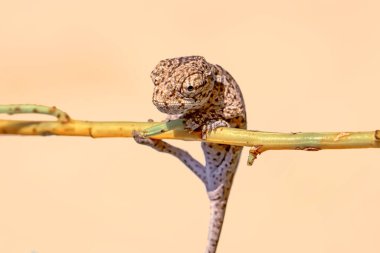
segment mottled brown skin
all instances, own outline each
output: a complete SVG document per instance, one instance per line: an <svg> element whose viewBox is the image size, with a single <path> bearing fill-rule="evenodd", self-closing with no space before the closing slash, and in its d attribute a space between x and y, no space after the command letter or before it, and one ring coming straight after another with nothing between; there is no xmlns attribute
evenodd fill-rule
<svg viewBox="0 0 380 253"><path fill-rule="evenodd" d="M190 56L161 60L150 75L154 84L153 101L154 105L162 112L167 113L170 120L180 118L185 120L185 127L192 131L202 130L202 138L207 138L207 133L219 127L230 127L246 129L246 113L243 99L240 89L231 75L220 66L208 63L202 56ZM161 140L155 140L142 137L138 132L134 136L138 143L150 146L158 151L172 154L178 158L198 176L206 186L211 208L211 215L206 253L215 253L218 243L223 223L228 198L241 153L242 147L202 142L202 148L204 152L206 162L204 166L188 153Z"/></svg>

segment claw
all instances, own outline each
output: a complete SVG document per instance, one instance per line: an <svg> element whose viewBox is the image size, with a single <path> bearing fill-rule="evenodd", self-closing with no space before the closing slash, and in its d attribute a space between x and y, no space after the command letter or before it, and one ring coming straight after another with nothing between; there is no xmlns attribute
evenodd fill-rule
<svg viewBox="0 0 380 253"><path fill-rule="evenodd" d="M229 123L223 120L215 120L217 121L213 121L207 124L202 126L202 139L206 139L208 134L220 127L230 127Z"/></svg>
<svg viewBox="0 0 380 253"><path fill-rule="evenodd" d="M139 144L146 145L152 147L154 147L157 143L160 140L156 140L149 138L144 137L141 133L135 130L133 130L132 133L134 140Z"/></svg>

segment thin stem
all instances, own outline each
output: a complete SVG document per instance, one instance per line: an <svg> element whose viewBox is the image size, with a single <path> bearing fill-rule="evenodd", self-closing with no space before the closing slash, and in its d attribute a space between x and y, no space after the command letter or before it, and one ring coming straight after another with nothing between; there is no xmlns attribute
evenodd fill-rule
<svg viewBox="0 0 380 253"><path fill-rule="evenodd" d="M0 120L0 134L27 135L42 135L85 136L94 138L107 137L132 137L134 130L142 132L146 130L153 130L159 132L161 128L167 131L150 137L156 139L176 139L183 140L200 141L241 146L247 146L251 147L248 164L251 164L258 155L267 150L295 150L316 151L324 149L343 149L366 148L380 148L380 130L363 132L327 132L283 133L253 131L231 128L219 128L209 133L206 139L201 139L201 132L195 132L190 133L175 123L175 130L167 130L174 126L163 126L163 123L145 122L99 122L71 120L66 113L53 107L39 106L34 108L26 105L18 105L18 107L6 108L0 105L0 112L15 113L23 112L42 113L50 114L68 120L52 121L33 121L11 120Z"/></svg>
<svg viewBox="0 0 380 253"><path fill-rule="evenodd" d="M281 133L254 131L222 127L217 129L209 134L206 140L201 140L201 132L189 132L181 129L169 131L150 137L156 139L176 139L198 141L202 141L240 146L261 147L260 151L271 150L284 150L288 149L314 151L322 149L374 148L380 147L380 131L354 132L319 132L291 133ZM52 135L75 136L86 136L95 138L108 137L132 137L132 130L140 131L161 124L152 122L99 122L72 120L64 124L57 121L34 121L12 120L0 120L0 134L27 135Z"/></svg>

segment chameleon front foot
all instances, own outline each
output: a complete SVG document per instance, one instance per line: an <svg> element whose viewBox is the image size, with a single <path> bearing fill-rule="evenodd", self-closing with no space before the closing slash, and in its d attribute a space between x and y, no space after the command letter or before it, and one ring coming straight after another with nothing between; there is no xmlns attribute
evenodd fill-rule
<svg viewBox="0 0 380 253"><path fill-rule="evenodd" d="M207 124L202 126L202 139L206 139L208 134L213 131L220 127L230 127L230 124L227 122L223 120L216 120L214 121L208 122Z"/></svg>
<svg viewBox="0 0 380 253"><path fill-rule="evenodd" d="M144 136L144 135L139 132L134 130L132 133L134 140L139 144L145 145L154 148L156 148L160 142L162 142L161 140L157 139L153 139L145 137Z"/></svg>

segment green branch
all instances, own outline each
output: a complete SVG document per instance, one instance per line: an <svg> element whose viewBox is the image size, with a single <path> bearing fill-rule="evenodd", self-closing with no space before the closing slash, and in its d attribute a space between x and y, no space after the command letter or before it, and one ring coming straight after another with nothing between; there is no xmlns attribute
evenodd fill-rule
<svg viewBox="0 0 380 253"><path fill-rule="evenodd" d="M271 150L293 150L316 151L324 149L380 148L380 130L361 132L329 132L281 133L254 131L231 128L219 128L214 131L210 132L205 140L201 139L201 132L195 132L190 133L183 129L183 122L179 120L161 123L147 122L105 122L83 121L71 119L67 113L54 107L43 106L39 105L0 105L0 113L16 114L21 113L39 113L48 114L57 117L58 121L35 121L13 120L0 120L0 135L41 135L86 136L94 138L109 137L133 137L133 131L138 131L144 133L151 138L160 139L173 139L210 142L216 143L251 147L248 163L251 165L255 158L264 151Z"/></svg>

